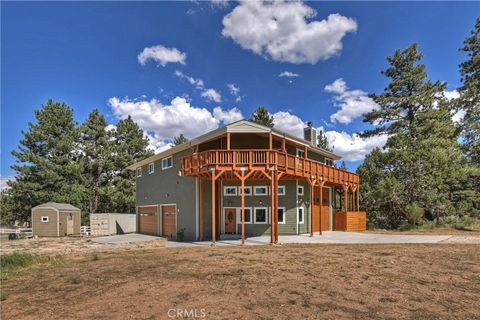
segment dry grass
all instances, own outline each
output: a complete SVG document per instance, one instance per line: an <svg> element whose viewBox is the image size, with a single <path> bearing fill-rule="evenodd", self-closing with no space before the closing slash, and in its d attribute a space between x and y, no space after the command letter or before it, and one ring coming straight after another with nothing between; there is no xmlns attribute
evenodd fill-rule
<svg viewBox="0 0 480 320"><path fill-rule="evenodd" d="M167 313L170 308L205 310L208 319L472 319L480 319L477 306L480 292L480 245L285 245L274 246L162 249L118 253L112 252L66 259L65 263L41 267L30 266L2 281L2 319L69 319L168 319Z"/></svg>

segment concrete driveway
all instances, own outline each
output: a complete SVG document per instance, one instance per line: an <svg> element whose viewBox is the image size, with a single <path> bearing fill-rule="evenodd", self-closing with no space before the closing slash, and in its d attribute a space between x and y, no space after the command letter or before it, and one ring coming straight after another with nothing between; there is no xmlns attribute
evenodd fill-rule
<svg viewBox="0 0 480 320"><path fill-rule="evenodd" d="M344 232L336 231L329 231L312 237L305 235L279 236L279 244L290 244L294 243L299 244L401 244L414 243L419 244L424 243L436 243L450 239L453 236L447 235L402 235L370 233ZM182 247L205 246L211 245L210 241L196 242L182 242L168 241L165 247ZM245 245L265 245L270 243L270 236L260 236L258 237L250 237L246 239ZM241 243L239 239L230 239L217 241L217 246L237 246Z"/></svg>

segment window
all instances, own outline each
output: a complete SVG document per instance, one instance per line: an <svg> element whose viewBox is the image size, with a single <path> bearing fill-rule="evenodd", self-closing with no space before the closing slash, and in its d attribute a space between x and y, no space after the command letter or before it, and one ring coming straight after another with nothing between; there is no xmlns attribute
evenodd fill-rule
<svg viewBox="0 0 480 320"><path fill-rule="evenodd" d="M167 169L173 167L173 160L171 156L170 157L162 159L162 170Z"/></svg>
<svg viewBox="0 0 480 320"><path fill-rule="evenodd" d="M278 186L278 195L281 196L285 195L286 194L286 190L285 186Z"/></svg>
<svg viewBox="0 0 480 320"><path fill-rule="evenodd" d="M255 223L258 224L267 224L268 218L267 212L267 208L265 207L258 207L256 208L255 209Z"/></svg>
<svg viewBox="0 0 480 320"><path fill-rule="evenodd" d="M298 220L298 224L303 224L304 222L304 208L302 207L298 207L297 210Z"/></svg>
<svg viewBox="0 0 480 320"><path fill-rule="evenodd" d="M303 149L296 149L296 151L297 157L304 158L305 158L305 153Z"/></svg>
<svg viewBox="0 0 480 320"><path fill-rule="evenodd" d="M304 193L304 187L302 186L298 186L297 193L297 195L302 195L303 197Z"/></svg>
<svg viewBox="0 0 480 320"><path fill-rule="evenodd" d="M279 207L277 211L278 217L278 223L281 224L285 224L285 208L283 207Z"/></svg>
<svg viewBox="0 0 480 320"><path fill-rule="evenodd" d="M245 219L245 224L251 224L251 217L252 213L251 208L246 208L244 209ZM238 224L241 224L242 222L241 218L241 214L239 214L237 215L238 219ZM241 212L241 208L238 208L238 211Z"/></svg>
<svg viewBox="0 0 480 320"><path fill-rule="evenodd" d="M142 169L141 168L137 168L136 172L136 176L139 177L143 176L142 175Z"/></svg>
<svg viewBox="0 0 480 320"><path fill-rule="evenodd" d="M268 193L268 188L265 186L255 186L254 189L254 195L267 195Z"/></svg>
<svg viewBox="0 0 480 320"><path fill-rule="evenodd" d="M47 216L41 216L41 222L49 222L49 217Z"/></svg>
<svg viewBox="0 0 480 320"><path fill-rule="evenodd" d="M150 174L154 173L155 167L154 163L150 163L148 166L148 173Z"/></svg>
<svg viewBox="0 0 480 320"><path fill-rule="evenodd" d="M227 196L236 196L237 194L237 188L235 187L226 187L228 186L224 187L224 195Z"/></svg>
<svg viewBox="0 0 480 320"><path fill-rule="evenodd" d="M333 161L329 159L326 159L325 162L325 164L329 166L333 166Z"/></svg>
<svg viewBox="0 0 480 320"><path fill-rule="evenodd" d="M245 196L249 196L252 195L252 187L244 187L245 192ZM242 192L241 187L238 187L238 195L242 195Z"/></svg>

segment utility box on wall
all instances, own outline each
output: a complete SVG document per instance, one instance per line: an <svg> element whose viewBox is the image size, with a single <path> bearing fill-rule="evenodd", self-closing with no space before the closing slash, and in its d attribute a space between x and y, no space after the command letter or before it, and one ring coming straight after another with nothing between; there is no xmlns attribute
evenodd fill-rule
<svg viewBox="0 0 480 320"><path fill-rule="evenodd" d="M90 216L90 227L92 236L99 236L119 234L132 233L136 232L136 214L109 213L91 213Z"/></svg>

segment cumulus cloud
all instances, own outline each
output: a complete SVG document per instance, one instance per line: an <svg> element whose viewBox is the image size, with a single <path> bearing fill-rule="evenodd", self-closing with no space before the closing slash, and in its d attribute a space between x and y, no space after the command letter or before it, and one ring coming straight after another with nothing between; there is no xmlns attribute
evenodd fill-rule
<svg viewBox="0 0 480 320"><path fill-rule="evenodd" d="M185 74L178 70L176 70L174 74L176 76L187 81L193 86L197 89L202 91L201 94L202 97L206 98L207 101L213 101L219 103L221 102L221 94L217 90L210 88L209 89L205 89L205 85L202 79L195 79L195 78Z"/></svg>
<svg viewBox="0 0 480 320"><path fill-rule="evenodd" d="M125 119L130 115L135 122L142 128L149 139L151 148L158 152L171 146L171 142L172 138L183 133L186 137L190 139L217 128L221 125L235 121L243 118L241 112L236 108L225 110L220 107L216 107L212 113L208 109L194 106L186 99L182 97L176 97L168 104L164 104L156 99L147 100L143 98L135 99L111 97L108 102L115 116L120 119Z"/></svg>
<svg viewBox="0 0 480 320"><path fill-rule="evenodd" d="M334 148L334 152L339 155L345 160L350 161L355 161L362 160L376 147L384 147L388 136L380 136L368 138L362 138L355 133L351 134L344 132L339 132L334 130L326 131L323 130L323 127L318 127L317 131L324 131L327 138L330 145ZM300 138L303 138L303 128L306 128L307 123L297 116L288 112L281 111L272 115L274 119L275 128L284 131Z"/></svg>
<svg viewBox="0 0 480 320"><path fill-rule="evenodd" d="M457 124L459 124L463 119L466 113L467 112L463 109L459 109L453 112L452 113L452 121ZM444 96L447 100L451 101L450 100L458 99L460 97L460 93L456 90L451 90L453 91L446 91L444 92Z"/></svg>
<svg viewBox="0 0 480 320"><path fill-rule="evenodd" d="M160 65L164 67L169 63L179 63L185 66L186 62L187 55L176 48L168 48L161 45L158 45L150 47L145 47L143 51L137 56L138 61L142 66L146 64L148 60L152 60L156 62Z"/></svg>
<svg viewBox="0 0 480 320"><path fill-rule="evenodd" d="M281 73L277 76L280 77L286 77L290 78L294 77L298 77L301 76L297 73L294 73L289 71L285 71Z"/></svg>
<svg viewBox="0 0 480 320"><path fill-rule="evenodd" d="M232 83L226 85L229 90L231 95L235 97L235 101L238 102L240 102L242 100L242 96L240 94L240 88L234 84Z"/></svg>
<svg viewBox="0 0 480 320"><path fill-rule="evenodd" d="M224 110L220 107L215 107L213 110L213 117L219 121L223 122L223 124L228 124L236 121L241 120L244 118L241 112L238 108L233 108L229 110Z"/></svg>
<svg viewBox="0 0 480 320"><path fill-rule="evenodd" d="M316 15L316 11L302 2L266 1L243 1L223 18L223 26L222 35L231 39L237 43L243 48L276 61L295 63L295 64L304 63L316 64L319 60L325 60L339 53L342 49L342 39L349 32L357 31L357 25L356 21L338 14L330 14L326 19L311 21Z"/></svg>
<svg viewBox="0 0 480 320"><path fill-rule="evenodd" d="M335 105L341 109L330 116L330 121L335 122L339 122L345 124L352 122L356 118L361 116L366 113L379 108L379 106L369 97L367 93L361 90L349 90L345 81L341 77L325 87L324 90L334 94Z"/></svg>

